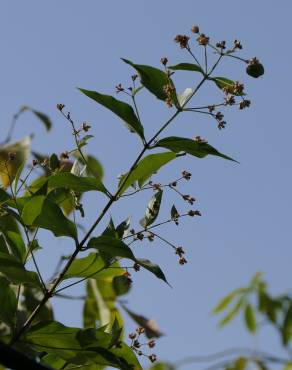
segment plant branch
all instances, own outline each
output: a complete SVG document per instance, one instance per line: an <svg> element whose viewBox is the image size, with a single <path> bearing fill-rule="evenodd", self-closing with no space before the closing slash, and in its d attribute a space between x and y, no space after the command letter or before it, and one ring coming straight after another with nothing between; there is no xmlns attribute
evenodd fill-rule
<svg viewBox="0 0 292 370"><path fill-rule="evenodd" d="M27 319L20 330L15 336L12 342L15 343L26 331L30 326L35 318L46 303L54 294L58 285L61 283L66 273L78 254L82 249L86 242L112 205L116 201L126 182L144 154L151 144L172 122L182 111L185 106L197 92L213 71L215 69L222 57L221 55L207 76L206 74L203 79L199 83L196 87L193 92L186 101L181 108L176 111L157 132L153 136L144 146L140 153L132 165L129 171L121 183L116 192L114 196L111 197L93 224L80 242L76 242L76 246L75 250L67 262L59 276L55 281L49 290L50 291L45 292L44 297L38 305Z"/></svg>

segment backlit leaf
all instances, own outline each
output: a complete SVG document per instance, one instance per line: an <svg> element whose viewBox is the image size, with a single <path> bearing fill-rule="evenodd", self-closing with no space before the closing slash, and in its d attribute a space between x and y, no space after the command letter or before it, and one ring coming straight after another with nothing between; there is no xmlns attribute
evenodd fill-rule
<svg viewBox="0 0 292 370"><path fill-rule="evenodd" d="M171 152L164 152L166 153L161 153L149 155L142 159L137 165L130 175L126 174L120 178L119 186L123 185L122 186L119 195L121 195L126 190L136 181L138 181L140 187L156 172L163 166L172 160L176 158L176 154ZM126 181L126 177L128 177Z"/></svg>

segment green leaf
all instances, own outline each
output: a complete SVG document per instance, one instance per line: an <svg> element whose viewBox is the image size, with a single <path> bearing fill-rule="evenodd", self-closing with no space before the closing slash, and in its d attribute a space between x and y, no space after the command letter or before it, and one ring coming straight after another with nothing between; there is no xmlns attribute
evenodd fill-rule
<svg viewBox="0 0 292 370"><path fill-rule="evenodd" d="M108 224L106 228L103 232L102 235L104 236L108 236L113 238L117 238L118 240L118 234L115 227L112 217L111 216Z"/></svg>
<svg viewBox="0 0 292 370"><path fill-rule="evenodd" d="M1 301L0 308L0 321L2 321L6 324L12 328L14 328L15 320L15 313L17 309L17 302L16 297L14 291L10 288L9 283L9 281L4 278L5 277L0 276L0 303Z"/></svg>
<svg viewBox="0 0 292 370"><path fill-rule="evenodd" d="M89 240L87 247L90 248L94 248L110 257L122 257L130 259L134 261L136 261L136 259L131 249L124 243L120 240L109 236L101 236L97 237L94 237Z"/></svg>
<svg viewBox="0 0 292 370"><path fill-rule="evenodd" d="M87 174L90 176L92 176L102 180L104 173L102 164L94 157L91 155L86 155L85 157L88 165L86 169Z"/></svg>
<svg viewBox="0 0 292 370"><path fill-rule="evenodd" d="M33 326L28 330L24 337L24 341L28 342L41 352L45 351L48 353L52 353L57 355L66 360L73 359L76 355L76 351L80 351L82 347L76 337L79 330L78 328L69 328L57 322L51 321L44 321Z"/></svg>
<svg viewBox="0 0 292 370"><path fill-rule="evenodd" d="M2 204L6 202L6 201L10 199L10 196L9 195L4 189L0 188L0 204Z"/></svg>
<svg viewBox="0 0 292 370"><path fill-rule="evenodd" d="M2 184L5 189L12 183L16 176L23 167L29 157L30 151L31 138L28 136L21 140L4 146L0 148L0 179ZM8 160L9 156L9 153L14 153L16 157L12 160Z"/></svg>
<svg viewBox="0 0 292 370"><path fill-rule="evenodd" d="M282 330L281 335L282 333L282 339L284 346L287 346L289 343L292 337L292 302L290 299L290 302L288 306L287 311L285 312L282 326Z"/></svg>
<svg viewBox="0 0 292 370"><path fill-rule="evenodd" d="M50 156L49 161L49 163L50 169L54 171L55 170L60 167L60 162L57 155L54 153Z"/></svg>
<svg viewBox="0 0 292 370"><path fill-rule="evenodd" d="M131 288L131 280L125 275L121 275L119 276L115 276L113 279L113 288L117 296L123 295L127 293L128 293Z"/></svg>
<svg viewBox="0 0 292 370"><path fill-rule="evenodd" d="M15 284L33 285L40 286L39 278L35 272L27 271L21 262L13 256L5 254L0 252L0 272L5 275L8 280Z"/></svg>
<svg viewBox="0 0 292 370"><path fill-rule="evenodd" d="M244 297L241 297L236 303L232 309L227 313L225 317L223 317L219 323L219 326L222 327L228 324L239 312L241 308L244 303Z"/></svg>
<svg viewBox="0 0 292 370"><path fill-rule="evenodd" d="M93 135L85 135L78 143L78 147L79 149L85 146L90 139L94 137Z"/></svg>
<svg viewBox="0 0 292 370"><path fill-rule="evenodd" d="M287 362L284 366L283 370L292 370L292 362Z"/></svg>
<svg viewBox="0 0 292 370"><path fill-rule="evenodd" d="M122 343L121 348L117 348L108 349L112 339L111 335L101 330L89 329L82 330L82 329L66 327L58 322L48 321L37 324L30 328L27 332L24 338L25 342L32 344L34 348L41 352L45 351L50 354L54 354L70 363L81 364L95 364L114 367L124 370L142 370L142 369L133 352L128 346Z"/></svg>
<svg viewBox="0 0 292 370"><path fill-rule="evenodd" d="M131 217L128 217L128 218L120 223L116 228L116 232L118 235L118 236L120 239L123 238L124 234L129 230L131 219Z"/></svg>
<svg viewBox="0 0 292 370"><path fill-rule="evenodd" d="M215 82L219 89L223 90L227 89L228 93L232 94L233 95L242 96L246 95L244 93L240 94L235 93L234 89L235 83L235 82L231 80L224 77L215 77L210 79Z"/></svg>
<svg viewBox="0 0 292 370"><path fill-rule="evenodd" d="M237 289L236 289L229 294L222 298L219 302L215 307L212 312L213 314L217 314L224 310L230 305L233 300L238 294L240 291Z"/></svg>
<svg viewBox="0 0 292 370"><path fill-rule="evenodd" d="M151 260L138 258L137 260L136 258L136 262L144 268L151 272L158 278L162 280L168 284L169 285L170 285L166 279L166 278L163 272L160 267L156 264L155 264L150 261Z"/></svg>
<svg viewBox="0 0 292 370"><path fill-rule="evenodd" d="M0 252L6 254L10 254L6 241L3 234L0 234Z"/></svg>
<svg viewBox="0 0 292 370"><path fill-rule="evenodd" d="M169 152L165 152L163 153L153 154L145 157L139 162L135 168L128 177L126 181L125 180L128 174L123 175L120 179L119 186L123 185L120 190L119 195L123 194L125 190L127 190L134 182L138 181L140 187L156 172L163 166L175 158L176 158L176 154Z"/></svg>
<svg viewBox="0 0 292 370"><path fill-rule="evenodd" d="M33 225L33 224L37 217L41 214L46 197L43 195L38 195L30 198L30 200L26 202L23 208L22 212L22 216L23 222L27 225Z"/></svg>
<svg viewBox="0 0 292 370"><path fill-rule="evenodd" d="M201 142L191 139L178 137L172 136L174 137L168 137L160 140L156 143L155 147L161 147L166 148L176 153L185 152L191 155L195 156L199 158L203 158L208 155L212 155L224 158L225 159L237 162L230 157L223 154L218 151L212 146L205 142Z"/></svg>
<svg viewBox="0 0 292 370"><path fill-rule="evenodd" d="M50 177L48 183L50 187L61 187L70 189L74 191L80 192L95 191L100 191L106 193L105 187L102 183L98 178L86 177L80 177L73 174L64 172L65 173L59 173Z"/></svg>
<svg viewBox="0 0 292 370"><path fill-rule="evenodd" d="M168 363L164 362L161 362L157 363L152 366L151 366L149 370L176 370L176 368L172 365Z"/></svg>
<svg viewBox="0 0 292 370"><path fill-rule="evenodd" d="M175 206L174 204L171 209L170 215L171 213L171 219L173 220L177 220L177 219L179 216L179 214Z"/></svg>
<svg viewBox="0 0 292 370"><path fill-rule="evenodd" d="M41 301L43 297L43 293L40 289L33 287L29 286L25 286L22 290L22 296L23 298L21 302L21 309L25 310L28 316L31 314ZM40 321L51 320L54 318L52 306L50 302L51 301L47 301L45 305L43 305L36 318L34 321L35 323Z"/></svg>
<svg viewBox="0 0 292 370"><path fill-rule="evenodd" d="M75 224L64 216L59 206L54 203L45 197L46 196L33 196L30 201L25 204L22 214L22 218L27 225L32 226L40 227L49 230L53 232L55 236L66 236L71 237L76 240L77 238L77 230Z"/></svg>
<svg viewBox="0 0 292 370"><path fill-rule="evenodd" d="M173 99L177 107L177 99L174 86L171 80L164 71L154 67L146 65L135 64L129 60L121 58L124 62L130 65L137 71L139 75L141 80L141 84L146 88L159 99L165 101L167 96L164 90L164 87L169 84L173 85L174 90Z"/></svg>
<svg viewBox="0 0 292 370"><path fill-rule="evenodd" d="M159 189L159 191L155 193L149 202L147 207L146 210L144 218L140 220L140 225L145 228L145 229L155 221L159 213L160 207L161 204L163 191Z"/></svg>
<svg viewBox="0 0 292 370"><path fill-rule="evenodd" d="M66 279L76 277L85 277L89 276L93 277L95 272L97 273L102 269L105 267L105 263L103 259L96 253L90 253L89 255L83 258L79 258L74 260L67 271L64 277L64 279Z"/></svg>
<svg viewBox="0 0 292 370"><path fill-rule="evenodd" d="M168 69L173 70L181 70L188 71L199 72L203 74L204 74L204 72L201 68L201 67L195 64L189 63L179 63L179 64L172 66L168 66Z"/></svg>
<svg viewBox="0 0 292 370"><path fill-rule="evenodd" d="M109 349L110 348L114 346L119 343L123 329L123 327L120 327L119 322L116 317L112 325L111 330L111 337L112 335L111 341L109 345Z"/></svg>
<svg viewBox="0 0 292 370"><path fill-rule="evenodd" d="M144 130L132 107L128 104L124 102L118 100L111 96L98 93L99 92L82 89L78 89L87 96L110 110L123 120L126 124L127 128L132 132L136 132L144 142Z"/></svg>
<svg viewBox="0 0 292 370"><path fill-rule="evenodd" d="M5 234L6 240L9 246L12 253L20 262L24 262L25 261L26 253L26 247L22 238L20 234L12 231L7 231Z"/></svg>
<svg viewBox="0 0 292 370"><path fill-rule="evenodd" d="M59 370L63 369L66 363L66 361L62 359L55 355L51 354L47 354L41 358L41 362L42 364L50 366L52 369L56 369ZM90 370L89 367L86 367L87 370ZM78 370L82 370L82 369L78 367ZM70 367L66 366L68 370L68 368ZM74 366L76 367L75 364Z"/></svg>
<svg viewBox="0 0 292 370"><path fill-rule="evenodd" d="M244 315L245 319L245 323L247 328L250 332L255 333L257 328L256 321L255 313L253 307L249 304L247 304L245 308Z"/></svg>
<svg viewBox="0 0 292 370"><path fill-rule="evenodd" d="M104 326L108 327L111 321L111 311L109 306L104 298L105 298L99 288L97 281L94 279L89 279L88 284L90 288L90 292L95 303L95 310L94 314L91 318L94 324L94 328L96 326L96 322L98 319L98 323L100 327Z"/></svg>

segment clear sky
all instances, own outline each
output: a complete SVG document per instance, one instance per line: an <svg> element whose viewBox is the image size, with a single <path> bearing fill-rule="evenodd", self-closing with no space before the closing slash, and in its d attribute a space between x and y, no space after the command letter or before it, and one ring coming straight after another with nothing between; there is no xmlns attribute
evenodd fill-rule
<svg viewBox="0 0 292 370"><path fill-rule="evenodd" d="M244 65L229 62L218 71L219 75L244 81L252 103L250 110L239 112L235 109L226 112L227 129L217 131L215 123L198 116L186 115L166 133L192 137L201 135L219 150L237 159L241 165L215 158L198 159L184 158L164 169L158 179L162 182L174 179L184 168L193 173L192 181L183 185L183 189L196 197L203 217L182 222L180 228L166 227L160 231L176 244L182 244L187 252L188 265L182 267L178 265L172 251L160 243L142 246L136 254L149 257L161 265L174 289L171 289L147 273L138 273L129 301L129 307L135 311L156 319L166 336L160 340L156 352L161 359L177 360L189 355L205 354L235 346L249 346L272 351L278 348L279 341L270 330L254 338L246 335L241 320L221 331L216 327L216 319L209 314L217 300L232 289L246 283L255 272L262 271L274 293L291 289L291 184L291 119L289 115L291 100L291 20L292 6L290 1L193 1L189 0L171 1L159 0L55 1L1 1L0 23L1 45L1 62L0 83L2 135L6 132L13 114L25 103L48 114L54 122L54 130L48 136L34 118L27 113L19 123L16 138L35 132L34 147L43 152L59 152L71 148L73 143L69 128L55 108L56 103L65 103L76 122L88 121L92 126L94 137L87 149L99 158L105 166L105 182L112 188L117 175L126 169L139 149L136 137L128 133L113 115L79 93L76 86L100 91L114 95L114 86L118 83L128 84L132 70L118 58L125 57L139 63L159 66L161 56L167 56L171 63L190 61L172 40L177 33L189 33L191 25L196 24L215 41L240 39L244 47L242 55L246 57L258 56L264 64L267 73L257 81L244 74ZM163 104L144 92L139 100L142 118L149 136L170 113ZM57 245L47 233L43 242L46 256L39 255L39 262L48 274L54 268L58 254L69 252L68 241L64 239ZM144 195L128 202L122 202L113 212L117 222L131 214L136 222L143 215L148 196ZM69 325L78 325L81 321L81 307L78 303L72 309L72 302L60 301L56 303L57 319ZM93 205L88 212L88 222L92 221L103 201L90 196ZM189 208L170 194L162 212L166 216L174 199L180 210ZM197 99L208 104L216 96L204 89ZM185 74L180 83L181 88L191 87L195 79ZM185 369L202 368L191 365ZM129 322L129 331L135 327Z"/></svg>

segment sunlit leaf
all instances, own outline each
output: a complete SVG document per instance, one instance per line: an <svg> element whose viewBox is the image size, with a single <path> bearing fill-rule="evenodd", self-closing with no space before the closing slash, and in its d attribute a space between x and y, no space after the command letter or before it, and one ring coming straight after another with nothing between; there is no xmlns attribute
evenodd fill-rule
<svg viewBox="0 0 292 370"><path fill-rule="evenodd" d="M255 333L256 329L257 329L256 318L255 313L253 307L249 304L247 304L245 308L244 315L245 319L245 323L247 328L250 332Z"/></svg>
<svg viewBox="0 0 292 370"><path fill-rule="evenodd" d="M212 312L215 314L219 313L224 310L230 305L233 300L240 292L238 289L236 289L221 299L215 307Z"/></svg>
<svg viewBox="0 0 292 370"><path fill-rule="evenodd" d="M189 88L186 88L182 93L178 94L178 100L180 107L183 107L187 102L189 100L193 93L193 89Z"/></svg>
<svg viewBox="0 0 292 370"><path fill-rule="evenodd" d="M222 327L228 324L239 312L243 305L245 301L243 297L241 297L235 304L227 314L221 319L219 323L220 327Z"/></svg>
<svg viewBox="0 0 292 370"><path fill-rule="evenodd" d="M97 273L105 267L105 263L103 259L96 253L91 253L87 256L82 258L78 258L73 261L66 273L64 277L66 279L76 277L85 277L89 276L91 277L95 276L92 274Z"/></svg>
<svg viewBox="0 0 292 370"><path fill-rule="evenodd" d="M0 179L2 184L4 188L7 188L14 180L19 169L23 167L29 157L30 151L31 137L26 137L21 140L11 144L6 145L0 148ZM12 153L15 158L10 160Z"/></svg>

